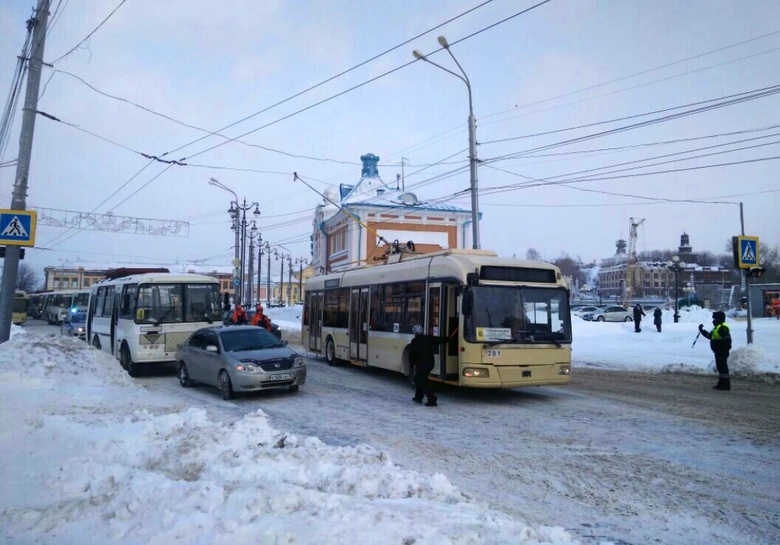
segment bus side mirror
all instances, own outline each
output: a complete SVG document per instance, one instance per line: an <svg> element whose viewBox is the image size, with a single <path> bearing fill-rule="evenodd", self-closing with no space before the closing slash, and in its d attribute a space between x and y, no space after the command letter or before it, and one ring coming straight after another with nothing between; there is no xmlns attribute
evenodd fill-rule
<svg viewBox="0 0 780 545"><path fill-rule="evenodd" d="M462 314L465 316L469 316L472 314L473 306L473 292L470 288L463 291L462 306Z"/></svg>
<svg viewBox="0 0 780 545"><path fill-rule="evenodd" d="M136 321L141 322L145 321L145 311L143 308L139 308L136 313Z"/></svg>
<svg viewBox="0 0 780 545"><path fill-rule="evenodd" d="M475 286L479 284L479 277L478 273L474 272L470 273L467 273L466 280L467 285L471 286Z"/></svg>

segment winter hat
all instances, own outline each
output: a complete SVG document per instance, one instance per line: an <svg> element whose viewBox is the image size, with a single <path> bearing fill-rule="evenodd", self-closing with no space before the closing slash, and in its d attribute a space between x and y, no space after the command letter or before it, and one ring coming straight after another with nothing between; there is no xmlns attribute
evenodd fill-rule
<svg viewBox="0 0 780 545"><path fill-rule="evenodd" d="M418 324L413 326L413 333L417 335L417 334L421 334L423 333L423 329L421 325Z"/></svg>
<svg viewBox="0 0 780 545"><path fill-rule="evenodd" d="M720 311L715 311L717 312L713 312L712 317L714 321L718 323L722 323L726 321L726 316L724 312Z"/></svg>

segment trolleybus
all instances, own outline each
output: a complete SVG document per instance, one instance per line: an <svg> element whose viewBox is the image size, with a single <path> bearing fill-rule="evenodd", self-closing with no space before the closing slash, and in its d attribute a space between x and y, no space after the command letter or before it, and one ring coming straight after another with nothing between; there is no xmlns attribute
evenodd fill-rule
<svg viewBox="0 0 780 545"><path fill-rule="evenodd" d="M12 323L16 325L21 325L27 323L27 316L29 308L29 303L30 301L29 296L24 290L15 290L13 311L12 314Z"/></svg>
<svg viewBox="0 0 780 545"><path fill-rule="evenodd" d="M131 274L110 278L94 283L91 287L87 319L87 341L93 346L113 355L131 376L137 376L142 365L174 361L176 348L196 330L216 322L221 324L221 313L219 283L213 277L191 274L159 273Z"/></svg>
<svg viewBox="0 0 780 545"><path fill-rule="evenodd" d="M310 351L324 354L329 365L341 360L361 366L373 366L410 374L408 348L414 325L422 325L425 333L450 339L436 353L431 379L465 387L500 388L564 384L570 382L572 337L568 289L557 266L541 262L503 259L488 251L452 249L423 255L397 254L388 256L387 263L309 278L306 283L304 310L302 320L302 344Z"/></svg>

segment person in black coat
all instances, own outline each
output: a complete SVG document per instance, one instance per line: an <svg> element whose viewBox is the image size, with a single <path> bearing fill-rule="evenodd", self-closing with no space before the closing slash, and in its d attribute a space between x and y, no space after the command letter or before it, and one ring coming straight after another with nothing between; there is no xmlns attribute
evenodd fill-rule
<svg viewBox="0 0 780 545"><path fill-rule="evenodd" d="M662 311L660 307L656 307L656 308L653 314L654 318L654 323L656 327L658 332L662 332Z"/></svg>
<svg viewBox="0 0 780 545"><path fill-rule="evenodd" d="M714 354L716 366L719 376L718 383L713 388L717 390L722 390L726 391L730 390L730 378L728 365L727 361L732 344L729 327L725 323L725 312L717 311L712 314L713 329L708 333L703 327L703 324L699 324L699 332L706 338L710 340L710 347Z"/></svg>
<svg viewBox="0 0 780 545"><path fill-rule="evenodd" d="M413 330L415 335L409 345L409 359L413 372L416 390L413 400L418 403L422 403L424 395L427 399L425 405L430 407L437 406L437 398L433 391L432 383L429 379L429 375L434 366L434 357L437 345L448 343L448 338L431 335L424 335L422 326L414 325Z"/></svg>
<svg viewBox="0 0 780 545"><path fill-rule="evenodd" d="M633 309L633 317L635 329L635 332L641 332L640 326L642 317L646 315L645 314L641 304L637 303Z"/></svg>

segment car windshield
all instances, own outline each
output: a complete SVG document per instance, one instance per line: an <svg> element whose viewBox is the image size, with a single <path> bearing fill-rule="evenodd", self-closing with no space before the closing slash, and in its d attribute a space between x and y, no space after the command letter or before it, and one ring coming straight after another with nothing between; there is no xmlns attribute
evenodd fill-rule
<svg viewBox="0 0 780 545"><path fill-rule="evenodd" d="M563 288L546 288L503 286L487 286L482 285L468 288L473 294L473 303L470 315L465 316L465 338L473 342L495 342L524 344L531 343L571 342L571 324L567 293Z"/></svg>
<svg viewBox="0 0 780 545"><path fill-rule="evenodd" d="M86 322L86 312L80 312L71 313L70 320L71 323L82 323Z"/></svg>
<svg viewBox="0 0 780 545"><path fill-rule="evenodd" d="M254 350L259 350L284 346L279 340L264 329L255 327L241 327L243 328L226 331L221 332L222 343L226 352L234 352Z"/></svg>

